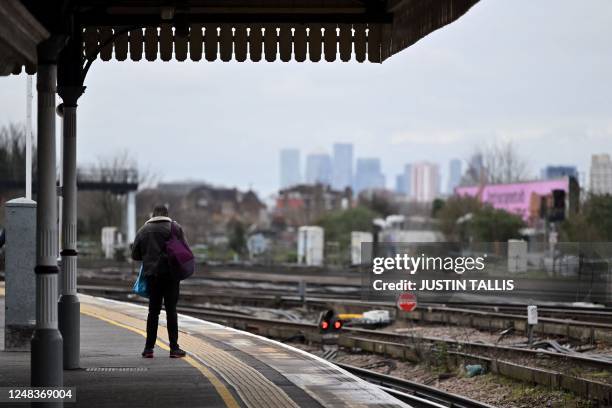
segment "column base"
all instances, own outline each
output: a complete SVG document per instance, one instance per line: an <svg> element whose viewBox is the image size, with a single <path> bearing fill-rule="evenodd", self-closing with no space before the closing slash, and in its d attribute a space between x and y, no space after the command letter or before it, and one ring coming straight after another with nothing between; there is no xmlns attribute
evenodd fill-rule
<svg viewBox="0 0 612 408"><path fill-rule="evenodd" d="M62 347L62 338L58 329L35 329L31 344L31 386L36 387L54 387L63 385L63 380L62 357L63 352Z"/></svg>
<svg viewBox="0 0 612 408"><path fill-rule="evenodd" d="M58 303L58 324L59 330L63 339L63 368L67 370L80 368L80 305L78 296L74 295L62 295Z"/></svg>

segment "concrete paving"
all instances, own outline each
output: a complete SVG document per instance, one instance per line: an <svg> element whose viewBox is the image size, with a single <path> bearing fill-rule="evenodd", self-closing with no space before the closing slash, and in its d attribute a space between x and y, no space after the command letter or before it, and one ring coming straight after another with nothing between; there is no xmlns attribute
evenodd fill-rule
<svg viewBox="0 0 612 408"><path fill-rule="evenodd" d="M365 408L399 408L407 405L390 396L379 388L348 373L330 362L282 343L249 333L184 315L179 315L179 342L184 349L224 379L235 389L243 403L252 408L288 408L292 407L317 408L325 407L336 408L354 407ZM146 308L128 303L81 295L81 312L117 323L139 330L143 330L147 312ZM164 342L167 336L160 328L158 335ZM165 322L163 313L160 321L163 326Z"/></svg>
<svg viewBox="0 0 612 408"><path fill-rule="evenodd" d="M64 371L64 385L76 388L77 403L65 406L87 407L227 407L209 380L199 371L184 360L178 359L170 359L166 350L156 347L156 358L144 359L139 356L144 344L144 338L140 335L92 317L81 315L81 369L77 370ZM30 382L30 356L28 352L10 352L0 351L0 386L28 386ZM3 351L4 327L4 298L0 296L0 345ZM13 404L23 408L28 404ZM7 404L0 404L4 408Z"/></svg>

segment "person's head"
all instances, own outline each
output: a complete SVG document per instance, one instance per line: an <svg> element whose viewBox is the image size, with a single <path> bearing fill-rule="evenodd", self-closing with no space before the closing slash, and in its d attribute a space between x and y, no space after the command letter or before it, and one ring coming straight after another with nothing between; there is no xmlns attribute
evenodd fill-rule
<svg viewBox="0 0 612 408"><path fill-rule="evenodd" d="M164 205L156 205L153 210L153 217L160 216L168 217L168 210L166 206Z"/></svg>

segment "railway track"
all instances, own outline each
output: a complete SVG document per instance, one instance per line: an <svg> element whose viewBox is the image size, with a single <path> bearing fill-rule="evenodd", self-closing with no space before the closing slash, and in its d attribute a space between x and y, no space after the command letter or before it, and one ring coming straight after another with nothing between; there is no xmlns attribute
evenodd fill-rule
<svg viewBox="0 0 612 408"><path fill-rule="evenodd" d="M542 317L560 319L572 320L586 322L598 322L612 325L612 308L607 307L559 306L554 306L538 305L538 315ZM442 307L452 309L479 311L512 315L519 315L523 316L526 311L526 305L513 305L494 303L473 303L456 302L452 303L437 304L433 303L423 304L422 307Z"/></svg>
<svg viewBox="0 0 612 408"><path fill-rule="evenodd" d="M456 349L468 350L485 353L489 356L493 354L500 355L519 355L529 358L544 356L548 358L574 361L577 364L585 364L597 367L604 367L612 369L612 364L610 360L604 360L581 353L560 353L546 350L507 346L489 343L464 341L428 336L418 336L418 341L427 343L431 345L442 343ZM178 308L181 312L219 323L251 329L259 325L274 324L287 326L299 331L314 332L318 331L317 325L313 323L293 321L274 320L273 322L269 320L251 316L244 313L223 311L214 308L191 305L180 304ZM360 341L379 341L388 343L406 345L415 340L415 337L408 334L397 333L381 330L372 330L345 326L344 331L350 339ZM131 291L123 289L92 287L81 286L80 290L87 292L91 291L96 294L123 299Z"/></svg>
<svg viewBox="0 0 612 408"><path fill-rule="evenodd" d="M236 297L245 291L252 294L282 297L288 294L298 294L300 281L307 282L306 296L331 299L340 298L360 301L363 289L359 271L329 275L320 273L303 275L297 270L288 269L283 273L274 272L275 268L248 270L220 268L203 268L202 272L188 282L188 286L199 286L209 291L222 290L226 293L236 292ZM551 287L551 280L534 280L519 291L514 292L518 304L532 303L531 299L539 299L554 300L558 302L569 302L591 298L608 304L608 313L612 307L611 298L604 293L601 284L586 292L578 290L575 285L567 284ZM82 277L93 279L101 277L99 271L102 267L103 276L112 280L131 279L135 278L135 271L125 266L106 267L91 265L84 267ZM499 301L499 297L482 294L475 302L485 302L493 307L502 305L494 303ZM467 307L470 302L469 298L458 297L448 303L450 307ZM435 303L437 299L431 296L425 296L420 300ZM558 317L558 311L550 310L550 317ZM534 302L540 306L546 306L546 302Z"/></svg>
<svg viewBox="0 0 612 408"><path fill-rule="evenodd" d="M338 339L339 345L351 350L360 350L389 357L416 362L421 361L423 349L428 349L435 353L439 352L442 344L443 352L458 362L477 362L487 367L489 371L514 380L572 392L590 400L595 400L612 405L612 385L594 380L567 374L580 368L594 372L612 372L612 361L605 359L601 359L578 354L567 354L474 342L458 341L444 338L424 337L414 338L401 334L384 331L345 327ZM302 336L308 341L316 343L321 341L318 325L312 323L292 321L272 320L196 307L181 306L179 312L264 336L283 340ZM557 370L527 365L528 359L550 361L563 368Z"/></svg>
<svg viewBox="0 0 612 408"><path fill-rule="evenodd" d="M574 353L568 354L483 343L452 340L444 338L424 337L415 338L401 334L378 330L345 327L338 339L339 345L351 350L360 350L393 358L418 362L423 359L423 349L447 355L458 364L465 362L476 362L485 366L491 372L514 380L572 392L590 400L600 401L604 404L612 404L612 384L599 382L595 374L612 372L612 360ZM179 311L196 317L256 333L263 336L279 339L295 338L296 334L302 336L308 341L317 343L321 341L318 325L303 322L271 320L193 307L179 307ZM553 367L537 366L540 361L547 363ZM595 378L587 378L590 372Z"/></svg>
<svg viewBox="0 0 612 408"><path fill-rule="evenodd" d="M388 343L408 347L414 342L425 343L430 345L445 344L453 349L462 350L468 350L472 352L487 352L487 355L495 354L499 357L505 355L518 355L528 358L533 358L545 356L549 359L567 360L577 364L588 365L599 368L604 368L612 370L612 360L580 353L561 353L544 350L500 345L489 343L464 341L432 336L413 336L381 330L375 330L351 327L343 327L343 333L347 339L362 342L370 342L374 345ZM224 324L232 325L248 329L257 329L267 325L286 326L292 329L313 334L318 333L318 326L314 323L291 321L271 320L199 307L179 306L180 312Z"/></svg>
<svg viewBox="0 0 612 408"><path fill-rule="evenodd" d="M247 292L238 288L226 288L202 287L195 285L186 285L181 295L211 297L222 296L232 301L237 300L254 303L274 301L293 305L301 299L296 290L287 291L254 289ZM540 304L536 302L531 304L538 306L539 315L543 317L574 319L582 321L599 321L612 324L612 307L596 306L584 306L554 305ZM480 302L463 302L459 301L447 302L435 302L420 302L420 308L427 308L432 307L441 308L458 309L466 311L481 311L506 314L525 314L527 303L523 304ZM309 285L305 300L310 304L323 304L332 300L345 304L368 305L374 305L395 308L395 302L384 302L362 301L360 295L346 293L342 295L337 293L327 293L322 289L323 285L319 288ZM104 287L128 290L129 282L113 280L84 279L79 281L79 288L84 287L89 288Z"/></svg>
<svg viewBox="0 0 612 408"><path fill-rule="evenodd" d="M349 349L360 349L364 351L388 356L403 360L420 361L422 349L435 350L443 346L444 352L456 359L476 362L489 366L491 370L509 378L569 390L588 398L612 402L612 385L586 378L578 377L567 374L580 367L587 373L612 372L612 362L609 358L583 353L563 353L487 343L464 341L428 336L412 336L408 334L351 327L345 327L339 339L339 344ZM214 308L183 304L178 306L180 312L200 318L262 335L279 339L285 339L300 335L312 342L321 341L317 324L307 322L264 319L236 312L221 311ZM123 299L129 291L110 288L93 287L95 294ZM81 291L87 287L81 286ZM481 314L486 312L476 311Z"/></svg>
<svg viewBox="0 0 612 408"><path fill-rule="evenodd" d="M336 363L339 367L356 376L364 380L377 385L386 392L407 403L416 408L438 408L442 407L447 408L495 408L491 405L487 404L429 386L404 379L387 375L370 370L350 365L340 363Z"/></svg>
<svg viewBox="0 0 612 408"><path fill-rule="evenodd" d="M448 304L427 304L418 306L414 312L398 314L399 319L454 326L471 327L482 330L499 331L511 328L518 333L526 333L526 306L511 306L504 312L494 309L500 305L482 304L461 304L459 308ZM320 297L308 297L303 299L298 296L280 296L269 294L238 293L234 294L223 291L198 288L187 284L181 294L182 302L188 304L212 303L229 305L262 306L274 308L293 307L305 305L314 309L327 309L332 307L345 313L359 313L373 308L380 309L387 309L395 313L396 307L394 303L374 302L365 302L351 299ZM540 314L539 323L536 327L536 334L544 336L562 337L591 343L601 341L612 345L612 311L599 309L573 308L554 309L544 306L539 308ZM79 290L106 296L113 296L117 293L130 294L129 286L124 283L109 285L107 280L102 287L99 282L92 284L79 284ZM558 312L557 317L549 317L552 311ZM594 315L593 321L588 320L591 310ZM562 317L565 312L570 318Z"/></svg>
<svg viewBox="0 0 612 408"><path fill-rule="evenodd" d="M516 380L570 391L585 398L602 403L606 406L612 404L612 384L603 383L565 373L504 361L503 353L530 355L534 357L540 356L561 361L568 361L573 368L582 365L596 367L604 372L612 372L612 364L611 360L577 354L565 354L482 343L457 341L443 338L419 337L418 341L428 343L433 348L437 344L446 344L445 348L451 346L446 352L465 361L478 361L486 365L489 371ZM296 334L303 335L307 340L316 342L321 340L317 325L312 323L264 319L237 313L222 312L203 307L179 306L180 312L265 336L279 339L294 338ZM485 407L489 405L458 396L459 401L451 394L429 387L356 367L342 366L372 382L377 382L383 389L415 407ZM346 327L339 339L339 345L351 348L360 348L366 351L400 359L411 360L409 356L413 349L410 343L415 338L393 332ZM94 287L96 291L104 290L113 297L125 300L125 291L114 288L106 288ZM494 357L478 354L478 349L484 350L488 349L495 352Z"/></svg>

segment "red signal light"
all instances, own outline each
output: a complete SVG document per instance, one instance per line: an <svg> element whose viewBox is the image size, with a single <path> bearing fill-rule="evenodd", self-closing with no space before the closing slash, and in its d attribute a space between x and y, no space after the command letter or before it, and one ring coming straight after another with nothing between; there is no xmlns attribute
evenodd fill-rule
<svg viewBox="0 0 612 408"><path fill-rule="evenodd" d="M322 321L320 325L321 329L323 330L327 330L329 327L329 323L326 321Z"/></svg>
<svg viewBox="0 0 612 408"><path fill-rule="evenodd" d="M342 325L341 321L337 320L336 320L333 325L334 329L339 330L342 326Z"/></svg>

